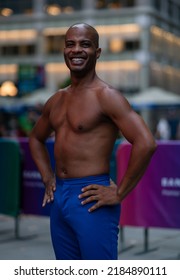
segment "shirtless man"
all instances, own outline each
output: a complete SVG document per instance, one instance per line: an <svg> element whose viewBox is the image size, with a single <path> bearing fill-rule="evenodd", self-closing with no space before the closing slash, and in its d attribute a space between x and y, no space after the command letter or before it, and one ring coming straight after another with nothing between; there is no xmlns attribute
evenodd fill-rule
<svg viewBox="0 0 180 280"><path fill-rule="evenodd" d="M82 259L86 260L105 259L117 259L118 228L120 213L120 203L136 185L144 173L155 150L156 146L153 136L139 115L134 112L127 101L120 92L110 86L98 77L95 70L96 62L102 52L99 46L99 37L97 32L93 27L83 23L72 25L68 30L65 37L64 58L71 75L71 85L58 91L46 102L41 116L32 131L29 139L32 156L41 174L45 187L45 192L43 200L43 206L51 202L51 213L50 218L52 243L55 251L56 259ZM123 134L126 139L132 144L132 150L127 170L119 186L109 179L109 166L112 150L119 131ZM53 130L55 134L55 140L54 153L56 165L55 175L52 170L45 142Z"/></svg>

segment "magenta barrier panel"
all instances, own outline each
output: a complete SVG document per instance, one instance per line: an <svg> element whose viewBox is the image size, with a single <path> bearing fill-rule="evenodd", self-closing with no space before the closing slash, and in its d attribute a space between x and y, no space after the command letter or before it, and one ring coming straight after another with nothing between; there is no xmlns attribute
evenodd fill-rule
<svg viewBox="0 0 180 280"><path fill-rule="evenodd" d="M158 147L143 177L134 190L126 197L122 203L122 211L120 223L123 226L159 227L174 228L180 228L180 141L157 141ZM117 166L117 182L119 183L127 167L131 149L131 145L125 142L119 146L116 154Z"/></svg>

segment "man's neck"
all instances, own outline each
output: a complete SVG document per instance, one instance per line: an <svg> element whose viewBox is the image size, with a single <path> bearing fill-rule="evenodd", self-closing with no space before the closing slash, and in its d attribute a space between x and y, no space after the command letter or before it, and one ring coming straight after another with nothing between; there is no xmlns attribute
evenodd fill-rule
<svg viewBox="0 0 180 280"><path fill-rule="evenodd" d="M91 84L97 77L96 73L94 71L93 73L89 73L87 76L87 74L83 76L82 73L71 73L71 83L72 87L83 86L85 86Z"/></svg>

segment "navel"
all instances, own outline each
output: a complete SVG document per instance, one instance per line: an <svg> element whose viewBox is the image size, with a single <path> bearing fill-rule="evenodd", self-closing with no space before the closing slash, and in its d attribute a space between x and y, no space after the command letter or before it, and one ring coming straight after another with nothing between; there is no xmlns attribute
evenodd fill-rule
<svg viewBox="0 0 180 280"><path fill-rule="evenodd" d="M64 174L67 174L67 170L64 168L61 169Z"/></svg>
<svg viewBox="0 0 180 280"><path fill-rule="evenodd" d="M78 130L81 131L83 130L83 126L82 125L78 125Z"/></svg>

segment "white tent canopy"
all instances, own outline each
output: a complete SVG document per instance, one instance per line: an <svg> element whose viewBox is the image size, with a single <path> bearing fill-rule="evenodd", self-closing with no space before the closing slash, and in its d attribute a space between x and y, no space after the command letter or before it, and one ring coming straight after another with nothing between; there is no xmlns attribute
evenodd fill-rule
<svg viewBox="0 0 180 280"><path fill-rule="evenodd" d="M22 103L20 104L31 105L35 105L39 103L44 104L52 95L52 93L50 89L49 89L43 88L45 89L40 89L33 92L27 96L22 97L20 102Z"/></svg>
<svg viewBox="0 0 180 280"><path fill-rule="evenodd" d="M132 106L145 107L149 107L155 105L180 105L180 95L177 95L171 92L168 92L160 88L157 88L153 87L147 89L142 92L141 92L129 97L127 97L128 100Z"/></svg>
<svg viewBox="0 0 180 280"><path fill-rule="evenodd" d="M52 94L51 90L44 88L33 92L30 94L26 96L20 97L22 98L12 97L0 97L0 107L3 107L9 110L11 110L11 108L19 108L22 106L33 106L39 104L44 104L52 95Z"/></svg>
<svg viewBox="0 0 180 280"><path fill-rule="evenodd" d="M177 95L171 92L168 92L160 88L158 88L153 87L145 90L132 96L126 96L130 104L135 107L143 108L152 107L150 106L173 105L180 106L180 95ZM14 97L10 98L4 97L0 98L0 106L9 107L16 106L14 107L19 107L24 105L29 106L33 106L39 103L44 104L53 94L51 90L49 89L44 88L36 91L28 95L20 98L16 98Z"/></svg>
<svg viewBox="0 0 180 280"><path fill-rule="evenodd" d="M171 92L168 92L160 88L152 87L143 91L132 96L127 98L131 105L142 107L144 107L156 105L180 105L180 95L177 95ZM52 93L50 89L41 89L36 91L29 95L21 98L21 103L23 104L30 105L34 105L38 103L40 103L44 104L52 95Z"/></svg>

